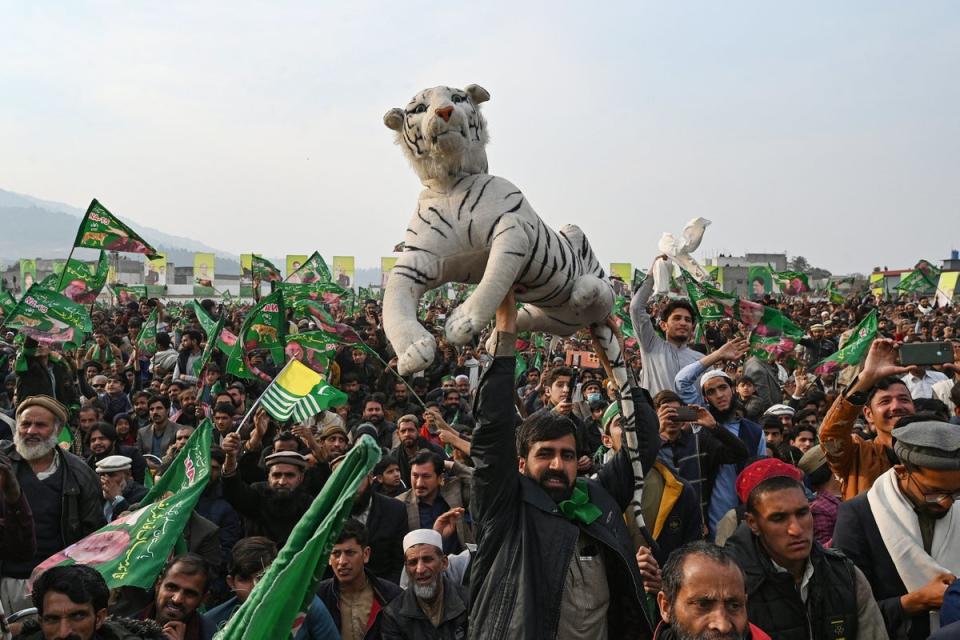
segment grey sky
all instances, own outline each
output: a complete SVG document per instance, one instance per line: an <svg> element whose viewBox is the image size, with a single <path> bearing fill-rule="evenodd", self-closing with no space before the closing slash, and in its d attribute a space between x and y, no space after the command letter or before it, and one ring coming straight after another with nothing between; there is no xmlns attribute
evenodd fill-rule
<svg viewBox="0 0 960 640"><path fill-rule="evenodd" d="M550 3L485 1L480 3L386 2L207 2L0 3L0 187L83 207L95 196L124 219L199 239L230 252L358 255L358 266L374 266L400 240L420 187L380 118L428 85L481 83L493 96L485 108L491 132L490 169L517 184L548 224L580 223L603 261L624 261L647 267L662 231L677 231L694 215L714 220L698 255L783 250L837 272L911 266L920 256L937 261L959 244L960 160L960 4L949 2L776 2Z"/></svg>

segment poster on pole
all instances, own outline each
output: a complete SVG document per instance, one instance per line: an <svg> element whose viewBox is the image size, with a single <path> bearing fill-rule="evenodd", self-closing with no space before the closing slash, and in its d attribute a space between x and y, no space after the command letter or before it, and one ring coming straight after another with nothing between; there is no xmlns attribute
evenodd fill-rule
<svg viewBox="0 0 960 640"><path fill-rule="evenodd" d="M333 256L332 263L334 282L341 287L348 290L353 290L355 278L355 256Z"/></svg>
<svg viewBox="0 0 960 640"><path fill-rule="evenodd" d="M296 273L307 260L308 256L305 254L286 254L286 262L285 281L293 283L302 283L301 274Z"/></svg>
<svg viewBox="0 0 960 640"><path fill-rule="evenodd" d="M390 272L397 262L398 258L393 256L381 257L381 289L385 289Z"/></svg>
<svg viewBox="0 0 960 640"><path fill-rule="evenodd" d="M194 295L199 296L207 296L214 295L215 291L214 287L215 269L215 255L212 253L194 253L193 287Z"/></svg>
<svg viewBox="0 0 960 640"><path fill-rule="evenodd" d="M252 254L247 253L240 255L240 264L241 272L239 284L239 292L241 297L254 297L253 286Z"/></svg>

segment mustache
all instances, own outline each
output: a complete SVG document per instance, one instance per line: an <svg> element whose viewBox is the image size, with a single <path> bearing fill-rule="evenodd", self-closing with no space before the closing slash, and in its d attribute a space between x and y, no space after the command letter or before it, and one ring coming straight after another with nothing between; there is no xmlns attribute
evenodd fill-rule
<svg viewBox="0 0 960 640"><path fill-rule="evenodd" d="M570 486L569 480L567 476L561 472L553 470L546 470L541 475L539 480L540 484L544 484L550 480L554 479L559 480L566 486Z"/></svg>

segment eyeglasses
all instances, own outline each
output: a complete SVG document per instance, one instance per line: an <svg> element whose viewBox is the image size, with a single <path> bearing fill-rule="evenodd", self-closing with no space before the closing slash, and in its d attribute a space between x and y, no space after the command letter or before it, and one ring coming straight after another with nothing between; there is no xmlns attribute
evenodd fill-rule
<svg viewBox="0 0 960 640"><path fill-rule="evenodd" d="M960 502L960 491L951 494L949 493L932 493L926 490L926 488L917 481L911 472L908 477L913 480L913 481L923 497L924 501L929 504L941 504L948 501L952 503L955 502Z"/></svg>

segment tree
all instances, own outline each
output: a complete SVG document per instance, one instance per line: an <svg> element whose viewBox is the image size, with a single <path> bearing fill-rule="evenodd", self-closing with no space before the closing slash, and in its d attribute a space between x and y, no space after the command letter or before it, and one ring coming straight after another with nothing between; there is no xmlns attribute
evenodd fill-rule
<svg viewBox="0 0 960 640"><path fill-rule="evenodd" d="M789 268L794 271L807 272L811 268L808 262L805 257L801 256L795 256L788 264Z"/></svg>

